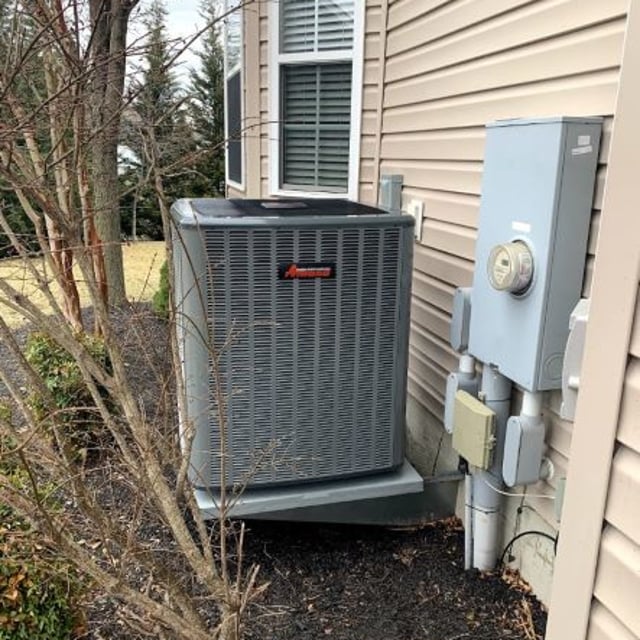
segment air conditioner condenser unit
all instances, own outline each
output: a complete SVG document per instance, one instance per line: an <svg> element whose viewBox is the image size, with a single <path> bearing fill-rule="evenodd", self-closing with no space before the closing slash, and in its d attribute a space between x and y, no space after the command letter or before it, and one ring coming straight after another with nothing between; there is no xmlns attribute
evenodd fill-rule
<svg viewBox="0 0 640 640"><path fill-rule="evenodd" d="M215 511L215 496L222 485L244 491L238 514L242 515L303 505L422 490L422 479L404 463L405 408L413 234L413 218L342 200L254 200L182 199L173 205L176 326L185 382L185 413L194 432L190 476L198 497Z"/></svg>

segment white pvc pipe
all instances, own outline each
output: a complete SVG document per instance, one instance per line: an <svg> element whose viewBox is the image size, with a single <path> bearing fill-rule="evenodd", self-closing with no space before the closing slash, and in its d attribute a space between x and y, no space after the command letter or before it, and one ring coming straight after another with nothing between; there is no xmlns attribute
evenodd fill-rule
<svg viewBox="0 0 640 640"><path fill-rule="evenodd" d="M521 415L533 417L537 417L541 415L543 402L543 394L539 392L534 393L528 391L524 391L521 411Z"/></svg>
<svg viewBox="0 0 640 640"><path fill-rule="evenodd" d="M465 549L464 564L465 570L471 569L473 562L473 514L472 503L473 505L472 476L468 472L465 476L464 493L464 498L465 508L464 512L465 516L464 526L465 532Z"/></svg>
<svg viewBox="0 0 640 640"><path fill-rule="evenodd" d="M473 566L482 571L489 571L495 568L497 557L497 545L499 525L499 509L495 509L484 511L480 506L476 505L473 512Z"/></svg>
<svg viewBox="0 0 640 640"><path fill-rule="evenodd" d="M459 372L469 374L475 374L475 358L467 354L460 355L459 364Z"/></svg>

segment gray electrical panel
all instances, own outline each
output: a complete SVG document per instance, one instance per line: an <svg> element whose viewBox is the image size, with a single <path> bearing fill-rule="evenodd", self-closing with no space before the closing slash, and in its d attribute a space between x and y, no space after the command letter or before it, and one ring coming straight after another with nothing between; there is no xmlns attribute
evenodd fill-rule
<svg viewBox="0 0 640 640"><path fill-rule="evenodd" d="M567 339L570 314L581 294L601 129L601 119L560 117L540 120L512 120L493 123L487 127L484 170L472 298L469 352L482 361L496 366L501 373L531 392L561 388L563 355Z"/></svg>

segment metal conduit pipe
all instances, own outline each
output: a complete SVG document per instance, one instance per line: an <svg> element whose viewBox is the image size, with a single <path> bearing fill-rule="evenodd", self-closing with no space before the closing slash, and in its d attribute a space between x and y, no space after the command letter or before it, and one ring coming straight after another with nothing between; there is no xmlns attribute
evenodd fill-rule
<svg viewBox="0 0 640 640"><path fill-rule="evenodd" d="M499 492L505 489L502 477L502 464L506 426L510 413L512 382L489 365L484 364L482 372L480 398L496 414L494 455L492 465L488 470L474 470L472 477L472 500L473 510L472 517L473 547L473 567L482 570L492 570L495 566L498 554L499 515L503 496Z"/></svg>

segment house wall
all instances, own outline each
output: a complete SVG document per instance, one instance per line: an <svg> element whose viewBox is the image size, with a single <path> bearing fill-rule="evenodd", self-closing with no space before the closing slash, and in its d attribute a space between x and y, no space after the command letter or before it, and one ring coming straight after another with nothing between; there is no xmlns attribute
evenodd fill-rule
<svg viewBox="0 0 640 640"><path fill-rule="evenodd" d="M446 374L457 367L457 357L447 344L454 288L471 285L482 172L485 124L495 119L560 115L605 116L604 135L600 155L583 295L589 294L600 219L628 0L539 0L495 0L447 2L440 0L367 0L361 153L360 200L375 203L379 175L400 174L404 176L403 205L416 198L425 204L422 240L415 248L409 376L408 438L412 460L426 476L454 466L457 461L442 426ZM503 536L505 541L520 531L538 529L555 535L557 525L553 498L558 481L566 475L573 426L559 418L560 393L550 393L546 400L549 455L555 467L555 478L527 489L529 494L542 497L510 498L506 502ZM549 600L554 546L547 540L531 536L515 545L517 564L543 601Z"/></svg>
<svg viewBox="0 0 640 640"><path fill-rule="evenodd" d="M622 407L611 466L609 484L594 584L593 601L591 608L588 640L625 640L640 637L640 609L638 605L640 594L640 311L636 311L635 330L623 390Z"/></svg>
<svg viewBox="0 0 640 640"><path fill-rule="evenodd" d="M637 296L634 330L624 384L621 411L610 471L610 477L595 577L590 616L588 640L628 640L640 638L640 609L638 605L640 593L640 300Z"/></svg>
<svg viewBox="0 0 640 640"><path fill-rule="evenodd" d="M227 198L258 198L267 194L267 175L266 170L268 147L268 136L267 31L267 2L256 1L247 3L243 11L242 27L243 47L242 87L243 101L243 131L244 189L227 186Z"/></svg>
<svg viewBox="0 0 640 640"><path fill-rule="evenodd" d="M404 176L403 204L417 198L426 204L421 241L415 248L407 419L410 456L425 477L455 467L457 458L442 427L446 374L456 367L457 357L447 344L453 293L457 286L471 286L481 182L485 123L496 119L561 115L605 116L583 293L590 295L598 236L629 0L419 0L366 0L359 199L375 204L379 175L393 172ZM528 488L527 495L506 500L503 531L505 541L519 532L535 528L555 535L557 528L553 498L560 479L566 476L574 425L559 418L560 394L554 391L545 397L549 455L556 469L552 480ZM243 194L247 197L269 196L269 130L268 3L256 2L244 9L255 19L252 38L246 41L245 60L251 60L259 81L251 87L259 98L252 107L261 124L257 144L246 147L246 172L252 176ZM554 555L551 543L531 535L515 545L516 563L542 600L549 602ZM621 473L618 485L629 485L624 473L639 452L626 442L615 462ZM640 398L640 363L630 366L631 391L625 392L631 407ZM620 549L619 528L606 536L607 549ZM610 610L601 602L594 608L594 619L607 621Z"/></svg>
<svg viewBox="0 0 640 640"><path fill-rule="evenodd" d="M640 638L640 379L640 298L638 289L640 273L640 220L636 214L637 168L636 155L640 106L640 87L636 81L640 72L640 3L634 0L629 14L614 128L611 142L610 167L605 191L597 254L593 272L591 311L587 331L560 540L546 640L563 640L570 637L591 640L631 640Z"/></svg>

